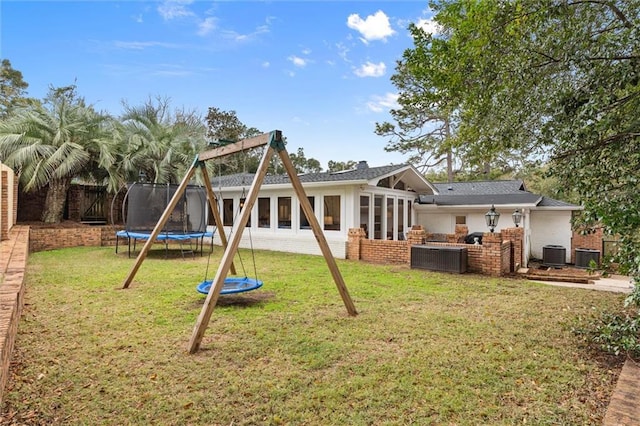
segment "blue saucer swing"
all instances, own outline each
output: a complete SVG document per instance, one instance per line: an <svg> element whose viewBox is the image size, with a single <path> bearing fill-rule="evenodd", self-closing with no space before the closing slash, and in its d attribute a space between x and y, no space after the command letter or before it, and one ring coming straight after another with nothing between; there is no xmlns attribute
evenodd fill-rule
<svg viewBox="0 0 640 426"><path fill-rule="evenodd" d="M254 278L246 277L227 277L224 281L223 287L220 293L221 295L239 293L250 291L262 287L263 283L262 281ZM203 280L197 287L197 291L203 294L208 294L213 284L213 280Z"/></svg>
<svg viewBox="0 0 640 426"><path fill-rule="evenodd" d="M255 290L263 286L263 282L257 278L252 278L245 275L244 277L226 277L224 281L223 287L220 292L220 295L225 295L230 294L241 293ZM213 284L213 279L207 279L212 251L210 251L209 254L204 280L197 285L196 289L199 293L208 294ZM255 255L253 249L253 244L251 236L251 232L249 229L249 238L255 276L257 277L257 273L255 259ZM238 252L237 254L243 269L243 273L246 274L244 263ZM236 214L236 217L239 212L239 208ZM244 198L244 190L242 196Z"/></svg>

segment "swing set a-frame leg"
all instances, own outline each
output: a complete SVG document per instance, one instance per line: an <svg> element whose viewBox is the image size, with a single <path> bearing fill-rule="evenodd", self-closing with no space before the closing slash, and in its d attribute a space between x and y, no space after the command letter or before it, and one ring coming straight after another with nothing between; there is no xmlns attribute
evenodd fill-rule
<svg viewBox="0 0 640 426"><path fill-rule="evenodd" d="M190 180L193 176L197 167L201 168L210 206L214 216L215 222L223 247L227 248L227 241L226 236L223 230L223 225L218 208L215 195L213 192L210 180L204 164L196 157L164 211L138 256L135 263L123 284L123 289L128 288L147 255L150 248L170 217L181 196L183 195ZM230 267L232 274L236 274L235 266L232 262Z"/></svg>
<svg viewBox="0 0 640 426"><path fill-rule="evenodd" d="M147 255L149 250L154 243L157 237L170 217L174 209L187 187L188 183L195 173L198 161L197 162L197 157L187 172L160 218L140 252L136 259L136 261L126 278L123 284L123 289L128 288L145 258Z"/></svg>
<svg viewBox="0 0 640 426"><path fill-rule="evenodd" d="M237 229L223 255L221 262L193 331L188 350L192 354L198 351L206 329L208 325L230 267L231 261L238 249L241 237L262 184L266 175L270 159L275 151L277 151L289 176L304 212L308 219L349 315L356 316L357 311L349 294L348 290L319 223L308 199L294 167L281 141L274 141L273 136L270 145L265 151L241 213Z"/></svg>

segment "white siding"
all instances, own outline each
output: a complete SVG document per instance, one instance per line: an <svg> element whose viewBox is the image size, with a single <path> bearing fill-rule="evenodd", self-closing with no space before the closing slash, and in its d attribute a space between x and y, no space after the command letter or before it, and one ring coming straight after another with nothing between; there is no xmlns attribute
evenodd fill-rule
<svg viewBox="0 0 640 426"><path fill-rule="evenodd" d="M541 211L535 210L530 213L530 222L531 232L530 236L531 248L531 258L543 259L543 247L546 245L559 245L565 247L566 251L566 262L571 262L571 240L572 236L571 225L571 211Z"/></svg>
<svg viewBox="0 0 640 426"><path fill-rule="evenodd" d="M246 249L267 250L317 255L322 255L319 245L314 236L312 231L308 230L298 232L297 234L290 233L286 236L282 229L278 232L251 231L245 230L241 238L240 247ZM330 232L325 232L325 237L334 258L346 259L346 239L341 236L336 239L329 236ZM220 245L221 243L218 233L214 234L214 244ZM227 236L229 231L227 228Z"/></svg>
<svg viewBox="0 0 640 426"><path fill-rule="evenodd" d="M431 233L444 233L446 234L454 232L454 226L452 225L454 218L452 220L452 215L448 213L435 213L420 211L417 215L417 224L422 225L426 232Z"/></svg>

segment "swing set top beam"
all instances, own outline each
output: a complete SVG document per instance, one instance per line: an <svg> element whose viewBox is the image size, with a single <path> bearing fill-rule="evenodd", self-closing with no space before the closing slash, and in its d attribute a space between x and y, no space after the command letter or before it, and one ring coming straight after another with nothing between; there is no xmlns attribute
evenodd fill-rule
<svg viewBox="0 0 640 426"><path fill-rule="evenodd" d="M279 147L282 143L282 133L279 129L274 131L249 138L227 145L219 147L203 152L198 155L198 161L204 161L216 158L219 158L233 154L269 144L277 144Z"/></svg>

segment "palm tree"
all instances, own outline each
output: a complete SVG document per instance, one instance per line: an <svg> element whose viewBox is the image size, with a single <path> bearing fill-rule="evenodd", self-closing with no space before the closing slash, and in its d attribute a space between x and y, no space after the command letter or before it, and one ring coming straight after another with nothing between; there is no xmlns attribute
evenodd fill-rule
<svg viewBox="0 0 640 426"><path fill-rule="evenodd" d="M124 112L120 119L120 130L123 150L120 165L123 174L127 175L129 181L137 179L138 175L143 173L148 181L156 183L174 183L179 182L194 159L196 154L204 149L206 145L205 138L206 129L201 119L193 112L180 111L172 113L169 108L169 100L158 98L154 101L149 100L142 106L134 107L124 104Z"/></svg>
<svg viewBox="0 0 640 426"><path fill-rule="evenodd" d="M97 182L107 182L112 189L117 187L117 176L113 173L117 146L112 137L112 120L108 115L96 112L92 107L85 104L84 99L77 97L74 86L51 88L48 96L43 103L13 111L6 119L0 122L0 157L4 163L13 168L18 173L25 192L47 187L44 210L41 219L44 223L56 223L62 220L67 192L74 177L90 178Z"/></svg>

